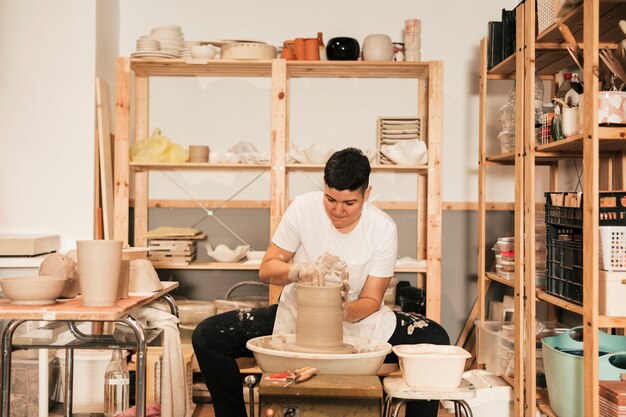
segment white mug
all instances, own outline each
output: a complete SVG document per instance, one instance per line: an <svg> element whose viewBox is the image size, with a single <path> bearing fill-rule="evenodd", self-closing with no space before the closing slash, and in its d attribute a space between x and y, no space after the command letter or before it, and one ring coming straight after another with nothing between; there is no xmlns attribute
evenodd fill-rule
<svg viewBox="0 0 626 417"><path fill-rule="evenodd" d="M567 137L575 135L579 133L579 107L572 107L570 108L563 108L562 123L562 131L564 136Z"/></svg>

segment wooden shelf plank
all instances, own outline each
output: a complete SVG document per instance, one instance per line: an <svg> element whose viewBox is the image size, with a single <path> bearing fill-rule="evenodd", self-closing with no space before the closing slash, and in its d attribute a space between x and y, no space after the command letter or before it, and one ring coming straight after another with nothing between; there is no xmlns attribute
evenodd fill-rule
<svg viewBox="0 0 626 417"><path fill-rule="evenodd" d="M600 2L599 19L602 23L600 28L599 39L601 43L610 42L617 42L625 37L618 26L618 21L626 16L626 4L622 1L618 0ZM565 15L562 20L570 29L578 42L582 42L583 36L583 28L584 18L583 13L584 9L582 4ZM555 42L559 43L564 42L564 39L555 23L537 36L537 42Z"/></svg>
<svg viewBox="0 0 626 417"><path fill-rule="evenodd" d="M506 382L512 387L514 387L514 385L515 381L513 377L507 376L505 375L501 375L501 378Z"/></svg>
<svg viewBox="0 0 626 417"><path fill-rule="evenodd" d="M603 328L626 328L626 317L610 317L599 315L598 320L598 327Z"/></svg>
<svg viewBox="0 0 626 417"><path fill-rule="evenodd" d="M385 78L409 78L428 79L430 62L338 61L287 61L287 77L334 77ZM223 76L246 77L271 77L272 65L273 60L211 60L205 64L188 64L182 59L142 58L131 58L131 68L137 75L144 76L211 76L216 77Z"/></svg>
<svg viewBox="0 0 626 417"><path fill-rule="evenodd" d="M232 270L236 271L249 270L258 270L260 265L258 264L245 264L242 262L229 263L223 262L215 262L203 260L199 261L194 261L188 265L182 265L163 266L155 267L155 269L167 269L190 270Z"/></svg>
<svg viewBox="0 0 626 417"><path fill-rule="evenodd" d="M182 163L160 162L151 162L147 163L143 162L131 162L130 165L131 169L139 171L142 170L221 170L233 170L237 171L244 170L269 170L271 167L269 163L265 164L224 163L206 163L186 162Z"/></svg>
<svg viewBox="0 0 626 417"><path fill-rule="evenodd" d="M514 53L496 65L488 71L488 80L492 76L511 76L515 74L516 64L516 53Z"/></svg>
<svg viewBox="0 0 626 417"><path fill-rule="evenodd" d="M559 307L575 313L581 315L583 311L582 306L573 303L569 301L555 296L547 293L543 290L537 290L537 298Z"/></svg>
<svg viewBox="0 0 626 417"><path fill-rule="evenodd" d="M549 402L548 394L547 390L543 389L537 389L537 402L536 400L537 407L541 412L545 414L549 417L558 417L556 413L552 409Z"/></svg>
<svg viewBox="0 0 626 417"><path fill-rule="evenodd" d="M218 270L249 271L259 270L260 264L245 264L242 262L229 263L223 262L218 262L203 260L192 261L191 265L180 265L178 266L174 265L165 267L165 266L154 267L157 269L166 269L189 270ZM394 268L396 273L427 273L427 268L403 267Z"/></svg>
<svg viewBox="0 0 626 417"><path fill-rule="evenodd" d="M428 166L426 165L406 165L384 164L373 164L370 169L374 172L415 172L426 173ZM292 172L299 171L323 171L325 164L309 164L291 163L286 165L287 170Z"/></svg>
<svg viewBox="0 0 626 417"><path fill-rule="evenodd" d="M600 126L599 130L600 152L611 152L626 151L626 127L608 127ZM536 146L536 152L560 152L576 154L582 157L583 139L582 135L578 134L561 140L543 145ZM565 154L563 157L572 157ZM538 159L542 156L537 155Z"/></svg>
<svg viewBox="0 0 626 417"><path fill-rule="evenodd" d="M429 62L356 61L287 61L287 77L348 77L371 78L407 78L428 79L429 67Z"/></svg>
<svg viewBox="0 0 626 417"><path fill-rule="evenodd" d="M488 272L485 274L487 278L491 280L496 281L510 287L514 287L514 281L507 280L493 272Z"/></svg>
<svg viewBox="0 0 626 417"><path fill-rule="evenodd" d="M486 161L492 163L496 163L500 165L504 164L505 165L513 165L515 161L515 155L514 151L509 153L504 153L491 155L486 157Z"/></svg>

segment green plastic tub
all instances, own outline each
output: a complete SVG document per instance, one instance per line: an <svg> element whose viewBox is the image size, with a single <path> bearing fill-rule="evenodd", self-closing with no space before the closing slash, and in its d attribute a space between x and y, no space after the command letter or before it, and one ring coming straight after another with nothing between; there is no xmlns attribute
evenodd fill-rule
<svg viewBox="0 0 626 417"><path fill-rule="evenodd" d="M559 417L584 417L584 398L583 389L584 373L582 333L582 327L577 327L558 336L543 338L542 343L543 358L549 398L551 407ZM626 336L610 335L599 330L598 340L599 352L599 380L620 380L620 374L626 372Z"/></svg>

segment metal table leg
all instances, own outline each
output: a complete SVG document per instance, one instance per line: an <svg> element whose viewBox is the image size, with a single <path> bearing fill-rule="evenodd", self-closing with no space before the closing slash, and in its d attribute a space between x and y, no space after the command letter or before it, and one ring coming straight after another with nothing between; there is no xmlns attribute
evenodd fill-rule
<svg viewBox="0 0 626 417"><path fill-rule="evenodd" d="M65 417L72 417L73 401L73 372L74 366L73 362L74 356L74 349L68 348L65 351L65 376L64 399L64 405Z"/></svg>
<svg viewBox="0 0 626 417"><path fill-rule="evenodd" d="M135 403L136 407L136 417L145 417L146 413L146 370L147 362L146 339L145 333L142 327L134 318L129 315L127 315L118 320L129 326L135 333L137 341L137 357L136 380L136 399Z"/></svg>
<svg viewBox="0 0 626 417"><path fill-rule="evenodd" d="M455 400L455 404L457 404L460 412L461 409L462 410L465 417L473 417L473 414L469 405L465 400ZM460 413L459 412L459 417L460 415Z"/></svg>
<svg viewBox="0 0 626 417"><path fill-rule="evenodd" d="M179 317L179 313L177 305L173 297L168 293L169 294L165 294L160 298L167 302L170 308L172 314L178 318Z"/></svg>
<svg viewBox="0 0 626 417"><path fill-rule="evenodd" d="M12 337L17 327L27 320L11 320L4 329L2 339L3 343L2 360L2 391L1 389L2 404L1 417L10 417L10 386L11 364L12 342Z"/></svg>

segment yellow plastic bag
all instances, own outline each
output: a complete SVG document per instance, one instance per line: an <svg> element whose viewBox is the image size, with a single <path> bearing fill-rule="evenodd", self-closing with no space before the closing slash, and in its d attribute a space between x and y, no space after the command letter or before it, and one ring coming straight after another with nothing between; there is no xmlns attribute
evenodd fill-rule
<svg viewBox="0 0 626 417"><path fill-rule="evenodd" d="M179 145L172 142L166 136L162 135L159 128L155 128L150 137L145 139L139 140L134 143L130 150L131 161L136 162L184 162L188 160L189 156L188 150L183 148Z"/></svg>

